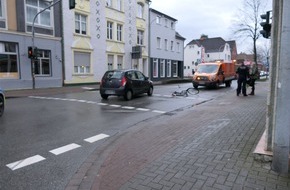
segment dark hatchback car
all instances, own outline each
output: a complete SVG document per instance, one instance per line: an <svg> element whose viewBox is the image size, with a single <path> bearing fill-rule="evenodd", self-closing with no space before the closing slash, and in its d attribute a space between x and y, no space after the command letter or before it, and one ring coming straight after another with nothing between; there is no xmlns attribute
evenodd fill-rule
<svg viewBox="0 0 290 190"><path fill-rule="evenodd" d="M131 69L129 70L110 70L106 72L102 78L100 85L100 94L103 99L108 99L108 96L122 96L126 99L124 100L129 100L133 98L133 96L138 95L145 93L150 97L153 93L153 82L146 76L141 72L137 70L133 70Z"/></svg>

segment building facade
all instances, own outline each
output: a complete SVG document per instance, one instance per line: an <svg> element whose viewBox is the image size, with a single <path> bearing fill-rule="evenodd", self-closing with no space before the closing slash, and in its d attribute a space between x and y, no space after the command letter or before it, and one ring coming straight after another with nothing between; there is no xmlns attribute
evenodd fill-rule
<svg viewBox="0 0 290 190"><path fill-rule="evenodd" d="M63 16L64 20L63 24L64 54L65 65L64 84L72 84L93 83L100 82L101 78L105 71L112 69L125 69L134 68L148 74L148 34L147 23L149 4L149 0L97 0L93 1L83 0L76 0L76 5L74 10L69 10L67 2L63 1ZM132 57L135 46L140 52L139 57Z"/></svg>
<svg viewBox="0 0 290 190"><path fill-rule="evenodd" d="M62 86L63 81L62 68L61 21L61 8L59 3L49 9L45 10L34 19L35 14L51 4L46 1L40 0L0 0L0 81L0 85L4 90L15 89L20 89L39 88L58 87ZM38 58L33 61L28 57L28 47L33 45L32 38L34 41L34 46L38 48ZM32 29L34 29L34 39L32 34Z"/></svg>
<svg viewBox="0 0 290 190"><path fill-rule="evenodd" d="M185 38L178 34L175 29L177 20L173 18L154 9L149 9L149 22L148 24L150 29L149 36L149 46L150 68L149 66L150 78L154 81L159 81L183 78L184 55L183 50Z"/></svg>

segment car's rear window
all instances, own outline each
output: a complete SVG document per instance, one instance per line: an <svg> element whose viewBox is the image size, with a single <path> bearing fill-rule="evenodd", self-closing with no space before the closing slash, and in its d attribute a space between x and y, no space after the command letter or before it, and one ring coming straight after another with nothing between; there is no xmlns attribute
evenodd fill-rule
<svg viewBox="0 0 290 190"><path fill-rule="evenodd" d="M105 74L105 78L110 79L121 79L122 77L122 73L124 72L118 71L109 71Z"/></svg>

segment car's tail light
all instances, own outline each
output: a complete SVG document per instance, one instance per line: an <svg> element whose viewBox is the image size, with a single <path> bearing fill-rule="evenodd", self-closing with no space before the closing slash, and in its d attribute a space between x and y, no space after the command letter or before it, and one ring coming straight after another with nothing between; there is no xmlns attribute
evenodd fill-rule
<svg viewBox="0 0 290 190"><path fill-rule="evenodd" d="M125 77L122 77L121 82L121 86L125 86L127 81Z"/></svg>

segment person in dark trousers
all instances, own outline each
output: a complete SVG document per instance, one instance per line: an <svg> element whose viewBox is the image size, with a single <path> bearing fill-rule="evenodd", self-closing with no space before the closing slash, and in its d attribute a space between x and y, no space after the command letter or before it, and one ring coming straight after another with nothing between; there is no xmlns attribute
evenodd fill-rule
<svg viewBox="0 0 290 190"><path fill-rule="evenodd" d="M259 77L259 73L257 68L256 65L253 65L253 68L252 66L250 74L249 78L250 76L249 86L251 86L251 93L248 95L255 95L255 82L258 78Z"/></svg>
<svg viewBox="0 0 290 190"><path fill-rule="evenodd" d="M237 89L237 96L239 96L242 90L242 94L245 96L247 96L246 90L247 80L249 77L249 69L246 65L245 66L243 62L238 68L236 72L238 78L237 81L238 86Z"/></svg>

